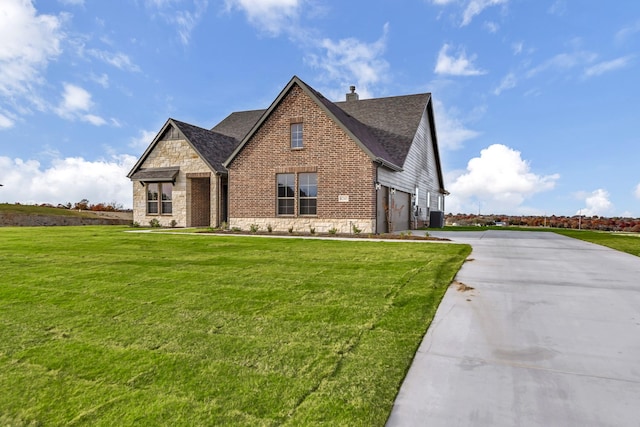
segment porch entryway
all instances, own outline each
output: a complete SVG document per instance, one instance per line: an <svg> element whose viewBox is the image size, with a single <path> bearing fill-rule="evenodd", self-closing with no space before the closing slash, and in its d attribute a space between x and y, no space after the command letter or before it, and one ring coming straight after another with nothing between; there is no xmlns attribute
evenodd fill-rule
<svg viewBox="0 0 640 427"><path fill-rule="evenodd" d="M204 178L191 178L190 181L191 190L190 215L190 226L195 227L206 227L210 226L211 218L211 206L210 201L211 195L210 184L210 177Z"/></svg>

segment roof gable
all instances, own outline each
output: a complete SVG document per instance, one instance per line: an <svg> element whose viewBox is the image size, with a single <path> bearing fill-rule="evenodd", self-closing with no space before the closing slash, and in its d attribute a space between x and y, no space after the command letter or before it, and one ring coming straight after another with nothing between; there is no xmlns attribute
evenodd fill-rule
<svg viewBox="0 0 640 427"><path fill-rule="evenodd" d="M149 155L155 148L159 142L166 139L166 135L174 133L173 129L177 130L192 148L214 172L223 174L227 172L222 163L230 154L238 144L238 140L230 136L219 133L170 118L163 126L154 139L139 159L127 176L131 179L139 169ZM176 139L176 137L172 137L169 139Z"/></svg>
<svg viewBox="0 0 640 427"><path fill-rule="evenodd" d="M209 166L217 172L222 173L226 173L226 169L222 164L238 144L238 140L232 137L206 129L175 120L173 121L181 132L185 135L186 139Z"/></svg>
<svg viewBox="0 0 640 427"><path fill-rule="evenodd" d="M369 99L354 101L335 102L335 105L360 122L366 125L389 156L388 160L399 166L403 165L427 105L431 98L429 93L421 94Z"/></svg>
<svg viewBox="0 0 640 427"><path fill-rule="evenodd" d="M377 161L395 170L402 170L402 166L407 155L427 103L430 102L430 94L425 94L372 99L352 102L331 102L296 76L295 75L285 87L267 110L255 110L254 113L263 112L227 160L223 165L228 166L243 148L251 137L260 127L289 92L294 85L298 85L327 115L347 133L372 160Z"/></svg>

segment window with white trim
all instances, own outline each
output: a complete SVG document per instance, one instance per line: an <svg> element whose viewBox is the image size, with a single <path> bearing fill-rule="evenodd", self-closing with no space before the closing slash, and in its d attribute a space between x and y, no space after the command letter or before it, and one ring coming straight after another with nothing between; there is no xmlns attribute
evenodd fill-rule
<svg viewBox="0 0 640 427"><path fill-rule="evenodd" d="M298 175L299 197L299 215L317 215L317 173L301 173Z"/></svg>
<svg viewBox="0 0 640 427"><path fill-rule="evenodd" d="M290 138L291 144L291 149L299 149L303 148L303 123L292 123L290 128L291 140Z"/></svg>
<svg viewBox="0 0 640 427"><path fill-rule="evenodd" d="M277 174L277 215L293 215L295 211L295 174L288 173L286 174Z"/></svg>
<svg viewBox="0 0 640 427"><path fill-rule="evenodd" d="M317 215L317 197L318 193L317 178L317 173L285 173L276 175L277 187L277 215L295 215L297 205L297 214L301 216Z"/></svg>

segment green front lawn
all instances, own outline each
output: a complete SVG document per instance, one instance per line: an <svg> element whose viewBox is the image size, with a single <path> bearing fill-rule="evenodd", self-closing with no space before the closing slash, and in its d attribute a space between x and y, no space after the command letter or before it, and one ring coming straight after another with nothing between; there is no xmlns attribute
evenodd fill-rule
<svg viewBox="0 0 640 427"><path fill-rule="evenodd" d="M151 233L125 233L123 227L0 228L0 425L283 425L384 425L403 377L450 281L470 251L470 246L428 243L306 240Z"/></svg>
<svg viewBox="0 0 640 427"><path fill-rule="evenodd" d="M554 232L570 237L586 241L604 246L637 256L640 256L640 235L636 234L630 234L610 232L606 232L583 230L575 230L553 229Z"/></svg>

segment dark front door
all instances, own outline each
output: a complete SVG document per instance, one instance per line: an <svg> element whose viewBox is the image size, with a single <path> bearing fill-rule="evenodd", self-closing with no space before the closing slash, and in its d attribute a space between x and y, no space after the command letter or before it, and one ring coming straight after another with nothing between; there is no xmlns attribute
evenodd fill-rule
<svg viewBox="0 0 640 427"><path fill-rule="evenodd" d="M196 227L205 227L210 226L210 178L191 178L191 226Z"/></svg>
<svg viewBox="0 0 640 427"><path fill-rule="evenodd" d="M220 222L228 222L228 183L227 178L222 178L220 182L221 188L220 212Z"/></svg>

